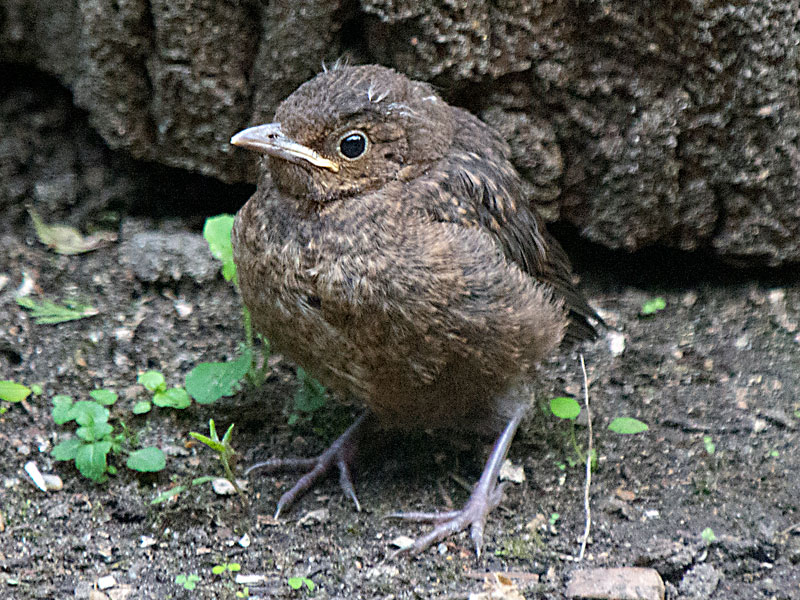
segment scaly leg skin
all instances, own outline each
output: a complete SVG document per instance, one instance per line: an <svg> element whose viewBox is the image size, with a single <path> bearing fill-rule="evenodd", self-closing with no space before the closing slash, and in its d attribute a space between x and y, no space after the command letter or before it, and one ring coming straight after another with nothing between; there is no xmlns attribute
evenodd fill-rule
<svg viewBox="0 0 800 600"><path fill-rule="evenodd" d="M483 533L488 515L502 501L506 483L498 484L497 480L501 465L505 458L517 429L527 410L527 405L520 405L515 411L505 428L496 441L479 480L465 506L460 510L439 513L409 512L391 514L388 518L398 518L416 522L431 523L435 525L432 531L416 540L413 545L398 552L408 552L412 554L418 554L434 544L453 534L471 526L471 536L476 548L476 553L480 558L483 542Z"/></svg>
<svg viewBox="0 0 800 600"><path fill-rule="evenodd" d="M364 413L338 438L321 454L314 458L279 459L275 458L253 465L245 471L245 476L257 469L263 469L270 473L285 471L307 471L297 482L294 486L282 495L278 502L274 518L278 518L282 511L290 506L310 489L335 466L339 469L339 482L343 492L353 500L357 511L361 510L353 485L350 468L356 452L362 431L369 417L369 413Z"/></svg>

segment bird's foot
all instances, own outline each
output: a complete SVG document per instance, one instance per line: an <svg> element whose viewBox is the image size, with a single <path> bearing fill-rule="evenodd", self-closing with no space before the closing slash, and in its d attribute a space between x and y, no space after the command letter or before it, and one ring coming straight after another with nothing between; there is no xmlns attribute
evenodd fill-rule
<svg viewBox="0 0 800 600"><path fill-rule="evenodd" d="M435 528L427 534L419 538L408 548L401 549L398 553L406 552L417 554L452 534L471 526L471 536L479 558L482 550L484 530L488 514L502 502L506 483L498 483L499 468L506 456L514 435L526 411L526 405L519 405L510 418L505 428L496 441L479 480L465 506L460 510L442 513L408 512L391 514L389 518L399 518L411 521L433 523Z"/></svg>
<svg viewBox="0 0 800 600"><path fill-rule="evenodd" d="M448 512L402 512L390 514L388 518L396 518L414 522L434 524L434 528L424 536L417 538L411 546L401 549L398 553L408 552L412 554L419 554L432 545L455 533L470 527L470 533L479 558L483 545L483 535L487 518L490 512L499 505L503 498L506 483L496 484L489 492L477 486L462 509Z"/></svg>
<svg viewBox="0 0 800 600"><path fill-rule="evenodd" d="M338 469L340 486L345 494L353 500L358 512L361 508L352 483L351 466L356 453L361 431L367 419L368 413L361 416L319 456L312 458L293 458L285 459L275 458L262 462L254 464L245 471L245 476L255 470L264 470L270 473L292 471L306 471L304 475L295 483L293 487L283 494L278 502L275 514L276 519L286 507L287 508L314 486L335 467Z"/></svg>

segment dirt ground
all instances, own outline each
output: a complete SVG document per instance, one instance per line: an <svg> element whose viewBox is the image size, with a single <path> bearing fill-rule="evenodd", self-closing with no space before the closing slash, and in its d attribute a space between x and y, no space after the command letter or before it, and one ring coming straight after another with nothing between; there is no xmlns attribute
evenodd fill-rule
<svg viewBox="0 0 800 600"><path fill-rule="evenodd" d="M509 452L512 462L525 468L526 481L510 486L504 503L488 520L484 555L476 560L468 535L459 534L418 557L392 557L396 537L420 535L426 528L383 518L392 511L426 509L464 502L468 494L461 483L476 479L489 445L470 440L449 440L426 433L370 439L355 482L363 510L358 514L331 478L276 521L271 518L277 498L294 481L292 476L250 476L247 508L235 497L217 495L209 485L198 486L161 505L149 504L157 494L198 476L222 473L210 451L189 442L188 431L206 431L209 417L222 429L235 422L234 446L241 453L237 469L268 456L314 455L357 413L330 403L307 424L287 425L296 384L293 366L274 356L266 384L210 405L132 415L132 404L147 397L136 376L149 368L163 372L169 385L182 385L186 373L199 362L232 358L243 335L238 298L204 250L199 218L155 220L144 216L122 216L118 242L81 256L58 256L37 241L30 224L0 231L0 378L41 386L43 393L20 404L0 403L0 598L103 598L98 589L111 574L115 584L102 592L108 598L235 598L245 590L230 573L212 574L214 565L239 562L252 598L466 598L481 591L485 573L509 571L524 598L561 599L573 570L601 566L649 566L661 573L669 598L800 599L800 286L795 272L741 272L701 258L655 252L631 257L574 244L568 245L590 301L624 338L624 352L613 355L607 338L562 352L540 367L536 407ZM52 422L51 397L61 393L83 400L93 388L110 388L121 395L111 414L137 436L140 445L157 445L168 454L166 469L156 474L134 474L116 457L119 472L104 484L92 484L69 463L53 461L49 451L72 429ZM548 398L565 395L583 398L578 350L584 353L589 374L597 468L591 485L592 533L584 561L575 561L584 524L582 467L574 466L568 426L546 412ZM37 325L14 300L21 285L37 297L80 300L98 309L97 316L57 325ZM42 493L22 469L29 460L63 479L63 489ZM607 431L608 422L619 416L633 416L649 425L648 432L627 437ZM643 301L662 296L667 308L647 318L639 315ZM199 575L195 590L184 590L175 577ZM289 587L297 576L310 579L315 591ZM237 206L247 198L239 186L228 200ZM579 420L577 437L586 446L587 422ZM700 536L710 527L715 539Z"/></svg>

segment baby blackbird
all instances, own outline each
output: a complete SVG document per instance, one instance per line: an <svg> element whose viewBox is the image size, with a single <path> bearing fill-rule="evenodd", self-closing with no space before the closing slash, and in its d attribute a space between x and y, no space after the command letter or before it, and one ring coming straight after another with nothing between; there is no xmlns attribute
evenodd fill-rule
<svg viewBox="0 0 800 600"><path fill-rule="evenodd" d="M359 508L349 469L359 437L373 415L384 428L437 428L499 435L478 484L463 509L444 513L402 513L393 516L434 523L433 531L418 539L410 551L417 552L468 526L479 554L487 515L503 499L497 473L531 398L525 387L532 366L558 346L564 335L591 337L595 333L587 318L598 318L571 283L569 262L522 194L520 178L509 160L510 148L493 129L463 110L448 105L427 85L380 66L343 66L323 72L301 86L278 107L274 123L249 128L235 135L230 143L264 154L258 190L238 213L233 230L233 246L242 296L256 327L278 349L336 393L364 404L368 410L325 453L312 459L272 459L251 468L307 470L306 474L278 501L279 514L336 465L342 487Z"/></svg>

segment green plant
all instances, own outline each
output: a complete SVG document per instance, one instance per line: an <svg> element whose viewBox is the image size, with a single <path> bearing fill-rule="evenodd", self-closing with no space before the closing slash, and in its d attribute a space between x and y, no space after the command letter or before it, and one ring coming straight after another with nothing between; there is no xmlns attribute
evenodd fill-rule
<svg viewBox="0 0 800 600"><path fill-rule="evenodd" d="M175 583L182 586L185 590L194 590L197 584L200 580L199 575L195 574L180 574L175 577Z"/></svg>
<svg viewBox="0 0 800 600"><path fill-rule="evenodd" d="M287 581L290 588L294 590L298 590L305 586L309 593L314 591L316 587L314 583L310 578L304 577L289 577Z"/></svg>
<svg viewBox="0 0 800 600"><path fill-rule="evenodd" d="M309 375L302 367L297 367L297 376L300 386L294 396L293 410L289 416L288 424L293 425L310 420L314 413L326 405L327 393L323 385Z"/></svg>
<svg viewBox="0 0 800 600"><path fill-rule="evenodd" d="M201 476L191 480L189 484L182 484L169 489L156 496L150 503L152 505L162 503L178 495L191 487L198 486L212 481L217 478L211 476Z"/></svg>
<svg viewBox="0 0 800 600"><path fill-rule="evenodd" d="M569 431L569 438L577 459L569 456L566 460L570 467L586 462L586 456L576 437L575 428L575 422L581 411L579 404L573 398L567 397L557 397L550 400L549 407L551 413L555 416L563 420L567 420L570 424ZM593 450L592 463L592 467L596 467L596 454ZM560 468L565 468L563 464Z"/></svg>
<svg viewBox="0 0 800 600"><path fill-rule="evenodd" d="M254 386L261 385L266 378L268 369L269 343L261 337L262 360L259 366L254 349L254 334L249 311L242 305L242 314L245 333L245 340L237 358L229 361L200 363L187 375L185 385L188 392L198 403L205 404L212 403L222 397L232 395L238 388L239 382L245 378ZM222 262L221 271L226 281L230 281L238 293L236 266L233 260L231 233L234 221L234 215L225 214L207 219L204 226L203 233L213 256Z"/></svg>
<svg viewBox="0 0 800 600"><path fill-rule="evenodd" d="M716 541L717 538L713 530L709 526L701 532L701 538L706 544L710 544Z"/></svg>
<svg viewBox="0 0 800 600"><path fill-rule="evenodd" d="M58 461L74 461L77 469L86 477L98 483L106 480L108 474L116 474L116 468L107 462L110 453L127 453L126 467L141 472L153 472L162 470L165 466L165 456L160 449L153 447L132 451L127 450L125 430L122 424L123 432L115 433L114 426L109 423L110 412L106 407L114 404L117 399L116 393L106 389L98 389L89 393L93 400L74 402L69 395L57 395L53 397L52 417L56 424L63 425L74 420L78 426L73 437L62 441L53 448L51 455Z"/></svg>
<svg viewBox="0 0 800 600"><path fill-rule="evenodd" d="M209 437L196 432L190 432L190 436L204 444L213 450L217 455L223 467L226 478L231 483L243 502L245 501L244 495L237 483L233 472L231 463L236 453L230 442L234 425L235 424L231 424L224 434L222 440L218 436L213 418L209 422Z"/></svg>
<svg viewBox="0 0 800 600"><path fill-rule="evenodd" d="M704 447L708 455L712 455L715 453L716 447L711 436L704 436L703 441Z"/></svg>
<svg viewBox="0 0 800 600"><path fill-rule="evenodd" d="M15 403L25 400L32 392L32 390L26 386L9 380L2 380L0 383L0 400Z"/></svg>
<svg viewBox="0 0 800 600"><path fill-rule="evenodd" d="M662 297L656 297L643 303L640 310L640 315L645 316L652 315L666 308L666 300Z"/></svg>
<svg viewBox="0 0 800 600"><path fill-rule="evenodd" d="M567 462L570 467L584 463L586 459L585 453L577 440L575 432L575 421L580 414L581 408L575 399L568 397L558 397L550 400L549 407L551 413L558 418L569 421L570 425L569 433L570 441L577 458L567 457ZM643 432L649 429L646 424L636 419L627 417L619 417L612 420L608 427L612 432L629 435ZM592 468L596 468L596 453L592 449ZM566 465L560 464L559 468L564 469Z"/></svg>
<svg viewBox="0 0 800 600"><path fill-rule="evenodd" d="M185 409L191 405L191 398L185 389L181 387L177 387L167 388L164 375L160 372L151 370L138 375L137 382L153 393L152 399L152 403L159 407L178 409ZM139 401L134 406L133 410L134 414L143 414L151 410L151 406L149 401Z"/></svg>
<svg viewBox="0 0 800 600"><path fill-rule="evenodd" d="M232 575L237 572L241 571L241 565L238 563L221 563L212 567L212 573L216 575L220 575L224 573L229 573Z"/></svg>
<svg viewBox="0 0 800 600"><path fill-rule="evenodd" d="M44 299L37 301L29 297L18 297L16 300L18 305L25 309L30 311L35 324L56 324L85 318L97 315L99 311L93 307L88 305L82 304L72 300L66 300L62 306L48 299Z"/></svg>
<svg viewBox="0 0 800 600"><path fill-rule="evenodd" d="M549 519L549 524L553 527L560 518L560 514L556 512L552 513Z"/></svg>

